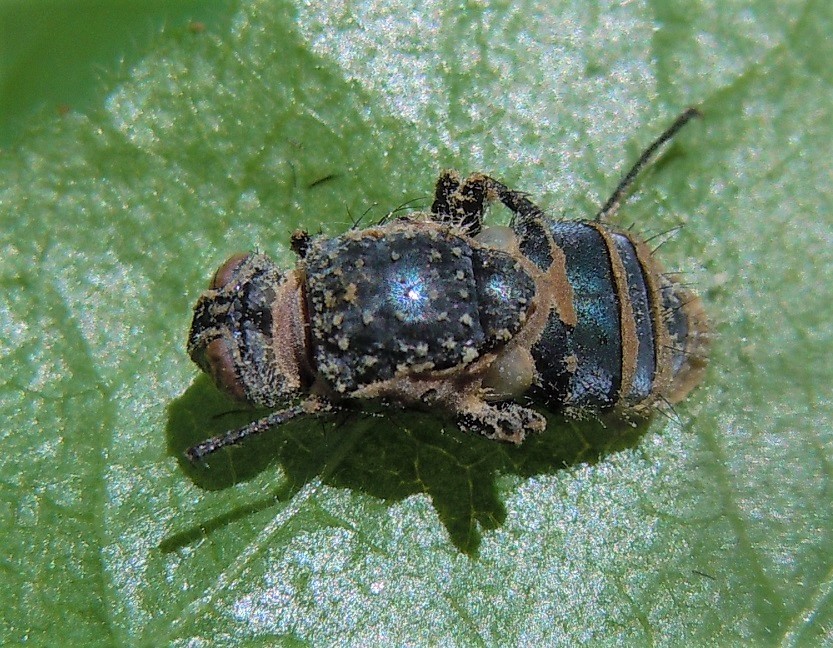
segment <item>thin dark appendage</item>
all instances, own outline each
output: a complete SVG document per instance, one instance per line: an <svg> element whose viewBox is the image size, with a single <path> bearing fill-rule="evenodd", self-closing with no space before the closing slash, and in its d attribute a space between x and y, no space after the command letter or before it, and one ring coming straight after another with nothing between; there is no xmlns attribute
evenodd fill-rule
<svg viewBox="0 0 833 648"><path fill-rule="evenodd" d="M704 572L697 570L692 570L692 573L700 576L704 577L713 581L717 580L716 577Z"/></svg>
<svg viewBox="0 0 833 648"><path fill-rule="evenodd" d="M515 215L523 219L545 217L543 211L528 199L524 192L511 190L505 185L491 177L477 173L461 181L455 173L443 172L437 184L435 200L430 211L442 221L462 217L461 226L471 235L475 235L481 231L484 212L489 204L496 200L500 202Z"/></svg>
<svg viewBox="0 0 833 648"><path fill-rule="evenodd" d="M290 235L290 248L296 255L303 259L306 255L312 239L307 231L298 229Z"/></svg>
<svg viewBox="0 0 833 648"><path fill-rule="evenodd" d="M319 178L312 182L307 185L307 189L313 189L325 183L340 177L340 174L335 173L331 173Z"/></svg>
<svg viewBox="0 0 833 648"><path fill-rule="evenodd" d="M657 407L656 410L667 419L673 423L682 426L683 422L674 406L665 396L660 394L657 398L663 403L664 407Z"/></svg>
<svg viewBox="0 0 833 648"><path fill-rule="evenodd" d="M385 214L373 225L377 226L381 226L386 224L396 217L396 214L404 211L408 211L409 206L418 202L430 199L424 196L420 196L401 203L399 206Z"/></svg>
<svg viewBox="0 0 833 648"><path fill-rule="evenodd" d="M435 188L435 193L434 200L430 209L431 213L443 219L451 215L453 209L451 203L452 196L460 187L461 181L458 175L455 171L443 171L437 181Z"/></svg>
<svg viewBox="0 0 833 648"><path fill-rule="evenodd" d="M389 212L386 216L387 220L399 213L404 211L408 211L412 205L421 201L425 201L431 198L424 196L414 198L410 199L402 203L397 207Z"/></svg>
<svg viewBox="0 0 833 648"><path fill-rule="evenodd" d="M673 345L663 344L662 347L669 350L687 357L688 358L695 358L699 357L697 354L691 353L685 350L685 348L678 347Z"/></svg>
<svg viewBox="0 0 833 648"><path fill-rule="evenodd" d="M196 463L208 455L228 446L237 444L249 437L257 435L271 428L282 424L294 418L307 414L308 410L303 403L290 408L272 413L265 417L252 422L243 427L206 440L186 450L184 455L192 463Z"/></svg>
<svg viewBox="0 0 833 648"><path fill-rule="evenodd" d="M625 194L636 179L638 175L656 153L661 146L672 138L692 119L702 115L696 108L689 108L678 117L671 126L662 133L643 153L620 182L608 200L595 216L595 221L605 221L616 213Z"/></svg>
<svg viewBox="0 0 833 648"><path fill-rule="evenodd" d="M490 188L496 193L501 203L512 212L522 218L537 217L545 217L544 212L536 205L529 200L526 193L510 189L501 183L489 177Z"/></svg>
<svg viewBox="0 0 833 648"><path fill-rule="evenodd" d="M431 206L431 213L441 222L453 224L468 234L474 236L482 230L483 217L487 204L485 176L474 174L463 180L454 171L444 171L440 176L436 184L434 201Z"/></svg>
<svg viewBox="0 0 833 648"><path fill-rule="evenodd" d="M368 207L365 210L358 218L354 220L348 208L348 216L352 223L351 229L358 229L362 221L368 214L371 210L378 206L378 202L374 202Z"/></svg>
<svg viewBox="0 0 833 648"><path fill-rule="evenodd" d="M649 243L654 240L660 237L668 235L674 235L680 230L684 227L684 224L680 224L670 228L666 230L653 235L643 240L644 243ZM659 245L661 245L665 242L664 242Z"/></svg>

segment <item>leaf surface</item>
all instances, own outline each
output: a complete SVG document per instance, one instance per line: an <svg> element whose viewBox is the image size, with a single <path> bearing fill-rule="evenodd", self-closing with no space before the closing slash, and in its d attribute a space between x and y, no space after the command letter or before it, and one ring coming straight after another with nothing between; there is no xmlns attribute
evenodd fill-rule
<svg viewBox="0 0 833 648"><path fill-rule="evenodd" d="M831 641L833 570L831 494L833 347L833 185L831 100L833 11L826 2L683 3L413 3L291 3L265 0L241 3L203 31L170 23L134 65L118 73L97 109L36 118L17 147L0 153L0 330L2 442L0 461L0 542L5 586L0 593L3 642L178 645L483 645L753 643L796 645ZM398 413L292 424L192 469L179 459L185 446L249 420L198 375L183 350L191 306L219 263L236 250L259 248L289 267L289 234L298 227L339 234L366 210L372 220L405 203L426 207L439 168L486 171L529 193L555 215L586 217L607 197L627 164L685 107L698 105L706 117L687 128L644 175L617 220L649 236L685 224L660 253L667 267L687 270L706 304L716 333L705 385L677 408L678 421L658 418L636 430L554 419L548 432L517 450L466 436L426 415Z"/></svg>

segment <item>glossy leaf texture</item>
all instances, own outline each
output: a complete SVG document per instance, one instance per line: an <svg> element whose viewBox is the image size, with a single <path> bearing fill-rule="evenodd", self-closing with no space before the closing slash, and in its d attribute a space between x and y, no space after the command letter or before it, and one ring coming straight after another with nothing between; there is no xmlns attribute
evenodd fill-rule
<svg viewBox="0 0 833 648"><path fill-rule="evenodd" d="M0 152L0 418L0 544L3 548L0 640L44 645L517 645L737 643L799 645L833 641L833 514L831 510L833 287L833 93L833 10L823 1L696 3L475 2L297 3L264 0L228 5L228 15L201 23L169 21L134 62L101 75L107 91L90 109L33 116L16 145ZM289 235L298 227L335 234L406 204L425 208L440 168L487 172L532 195L555 216L591 217L640 150L690 104L705 117L687 128L642 178L616 221L651 236L684 225L659 251L668 269L686 271L713 319L715 338L707 381L672 416L638 427L552 419L549 431L518 449L468 437L428 415L381 412L293 424L193 469L180 458L185 446L249 419L198 375L183 349L192 305L216 267L234 251L258 248L290 266Z"/></svg>

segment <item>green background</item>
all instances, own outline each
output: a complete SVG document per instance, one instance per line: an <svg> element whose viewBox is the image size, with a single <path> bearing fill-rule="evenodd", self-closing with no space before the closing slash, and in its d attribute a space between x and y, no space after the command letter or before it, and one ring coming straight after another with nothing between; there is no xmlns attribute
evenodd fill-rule
<svg viewBox="0 0 833 648"><path fill-rule="evenodd" d="M827 1L692 3L480 2L442 3L298 3L265 1L130 9L128 3L0 3L2 34L0 69L0 414L0 642L39 645L369 645L461 645L754 643L793 645L833 642L832 380L833 142L833 10ZM685 225L660 251L667 268L687 270L713 321L715 338L708 377L670 420L660 417L638 429L554 420L547 433L516 449L461 435L430 417L398 413L292 424L193 469L179 459L188 444L248 420L198 375L183 349L192 304L218 264L235 250L257 248L290 265L288 236L297 226L338 234L366 209L374 219L410 200L424 206L440 167L485 171L529 192L552 214L586 218L607 197L627 163L687 105L698 105L706 117L687 128L643 178L617 220L649 236Z"/></svg>

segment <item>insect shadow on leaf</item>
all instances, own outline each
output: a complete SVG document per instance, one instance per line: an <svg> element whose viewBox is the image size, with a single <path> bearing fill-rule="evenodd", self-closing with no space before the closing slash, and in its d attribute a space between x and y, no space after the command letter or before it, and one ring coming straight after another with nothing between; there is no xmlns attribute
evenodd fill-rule
<svg viewBox="0 0 833 648"><path fill-rule="evenodd" d="M576 465L596 463L612 452L633 446L647 429L646 422L634 428L620 420L575 422L555 415L550 422L560 433L538 435L519 447L497 444L473 435L462 435L432 415L403 411L386 412L382 423L377 412L348 410L329 420L300 419L218 454L207 469L184 460L183 451L207 432L226 430L230 424L242 424L258 416L258 411L241 411L238 403L228 397L220 398L207 376L200 376L186 392L168 406L167 449L198 487L208 490L223 490L251 480L266 470L278 473L275 487L246 504L198 522L166 537L158 548L168 553L191 545L234 523L288 501L308 484L318 479L325 485L364 494L393 504L420 493L429 496L439 519L457 550L474 558L478 553L484 532L498 528L506 521L506 508L500 497L497 480L511 474L523 478L551 474Z"/></svg>
<svg viewBox="0 0 833 648"><path fill-rule="evenodd" d="M562 447L575 420L605 422L623 427L682 400L703 378L710 331L699 299L664 271L643 239L610 223L642 168L698 111L689 108L642 153L592 220L552 220L522 192L478 172L464 178L452 170L441 173L430 212L418 212L336 237L293 235L292 248L299 256L295 269L283 270L264 254L235 254L222 265L196 304L187 349L193 360L232 398L269 411L266 415L186 447L184 454L194 464L244 440L255 449L268 429L277 446L255 457L279 456L291 483L307 483L310 473L388 498L398 499L404 484L417 484L437 502L436 486L462 478L449 492L469 494L467 507L440 498L437 510L457 545L468 550L479 543L479 530L502 520L505 514L489 497L485 479L511 466L537 466L532 459L542 447L549 467L593 460L618 437L607 431L601 444L587 441L588 423L573 436L582 442L573 448ZM417 410L427 410L463 431L481 434L477 440L443 434L443 425L405 424L408 439L428 433L390 487L374 467L381 464L388 475L398 451L387 450L393 435L377 426L336 438L323 432L324 469L315 460L297 463L314 440L304 420L338 417L392 406L395 417L411 421ZM484 214L491 203L500 203L513 213L511 227L484 227ZM456 463L426 479L444 459L422 460L422 454L438 448ZM526 445L522 454L494 444L481 445L487 439ZM362 443L360 461L350 462L349 444ZM236 461L225 481L243 478ZM553 426L541 409L566 418ZM307 428L297 442L292 430ZM548 427L557 427L559 434L542 434ZM407 487L401 497L420 491ZM377 464L373 451L384 449ZM409 465L416 473L404 480Z"/></svg>

